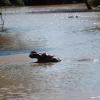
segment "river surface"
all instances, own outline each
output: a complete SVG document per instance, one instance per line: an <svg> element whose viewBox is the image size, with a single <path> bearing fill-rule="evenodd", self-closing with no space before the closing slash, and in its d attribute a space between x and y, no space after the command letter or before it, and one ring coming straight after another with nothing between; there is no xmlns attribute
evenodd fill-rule
<svg viewBox="0 0 100 100"><path fill-rule="evenodd" d="M9 59L11 55L23 54L28 55L32 49L36 50L39 52L45 52L55 55L61 59L62 61L58 63L51 63L41 64L35 63L31 60L26 62L16 62L12 63L0 64L0 100L99 100L100 98L100 12L77 12L75 13L34 13L6 14L4 15L5 21L5 25L6 31L0 33L0 57L9 56Z"/></svg>

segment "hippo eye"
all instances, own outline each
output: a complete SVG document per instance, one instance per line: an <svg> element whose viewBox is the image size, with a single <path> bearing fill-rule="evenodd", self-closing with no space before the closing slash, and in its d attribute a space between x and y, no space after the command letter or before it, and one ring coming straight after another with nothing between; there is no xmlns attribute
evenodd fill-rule
<svg viewBox="0 0 100 100"><path fill-rule="evenodd" d="M31 52L34 53L36 52Z"/></svg>
<svg viewBox="0 0 100 100"><path fill-rule="evenodd" d="M35 51L31 51L31 53L38 53Z"/></svg>

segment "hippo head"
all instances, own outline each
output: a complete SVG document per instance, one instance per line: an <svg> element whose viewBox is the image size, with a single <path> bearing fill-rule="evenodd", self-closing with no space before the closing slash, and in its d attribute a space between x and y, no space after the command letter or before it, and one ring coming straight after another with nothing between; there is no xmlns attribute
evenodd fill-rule
<svg viewBox="0 0 100 100"><path fill-rule="evenodd" d="M35 51L31 51L30 55L28 56L31 58L38 58L40 55Z"/></svg>
<svg viewBox="0 0 100 100"><path fill-rule="evenodd" d="M45 53L37 53L37 52L33 50L33 52L32 50L29 56L31 58L37 58L37 63L42 63L55 62L60 62L61 60L57 58L53 57L55 56L48 55Z"/></svg>

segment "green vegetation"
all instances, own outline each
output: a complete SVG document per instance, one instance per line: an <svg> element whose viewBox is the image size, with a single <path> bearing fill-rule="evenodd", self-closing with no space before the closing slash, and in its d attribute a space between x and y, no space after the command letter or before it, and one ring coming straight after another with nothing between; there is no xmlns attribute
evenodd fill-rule
<svg viewBox="0 0 100 100"><path fill-rule="evenodd" d="M60 4L71 3L76 1L77 2L81 2L81 0L0 0L0 5L4 6L8 5L6 6L11 5L19 6L28 5L38 5L51 4Z"/></svg>
<svg viewBox="0 0 100 100"><path fill-rule="evenodd" d="M22 0L15 0L15 5L24 6L24 1Z"/></svg>
<svg viewBox="0 0 100 100"><path fill-rule="evenodd" d="M11 2L8 0L0 0L0 4L1 6L6 5L11 5Z"/></svg>
<svg viewBox="0 0 100 100"><path fill-rule="evenodd" d="M38 5L51 4L61 4L72 3L76 3L74 2L78 3L81 2L85 2L87 6L88 8L88 4L86 3L87 1L87 0L0 0L0 5L3 6L10 6L8 5L12 6L10 5L14 6L12 5L17 6L31 5ZM92 6L96 6L100 4L100 0L88 0L88 1L88 3Z"/></svg>
<svg viewBox="0 0 100 100"><path fill-rule="evenodd" d="M11 2L8 0L4 0L3 4L4 3L6 5L11 5Z"/></svg>
<svg viewBox="0 0 100 100"><path fill-rule="evenodd" d="M88 0L88 3L92 6L96 7L96 6L100 5L100 0Z"/></svg>

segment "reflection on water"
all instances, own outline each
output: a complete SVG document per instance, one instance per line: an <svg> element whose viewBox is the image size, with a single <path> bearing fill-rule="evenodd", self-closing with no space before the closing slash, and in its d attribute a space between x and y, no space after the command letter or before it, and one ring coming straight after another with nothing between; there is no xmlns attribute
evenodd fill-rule
<svg viewBox="0 0 100 100"><path fill-rule="evenodd" d="M0 35L0 55L4 55L17 54L22 53L20 54L28 53L33 49L37 50L38 51L46 52L57 55L58 56L62 59L62 61L58 63L54 63L40 64L29 62L16 62L12 63L0 64L0 99L3 100L59 100L66 100L68 97L68 100L90 100L92 96L93 97L100 95L100 77L99 79L100 73L99 74L100 66L100 30L100 24L99 20L100 16L99 16L98 12L90 12L86 13L50 13L44 14L46 13L40 14L20 14L6 15L5 22L5 26L8 30L5 32L1 32ZM69 16L78 16L78 18L74 17L73 18L69 18Z"/></svg>

